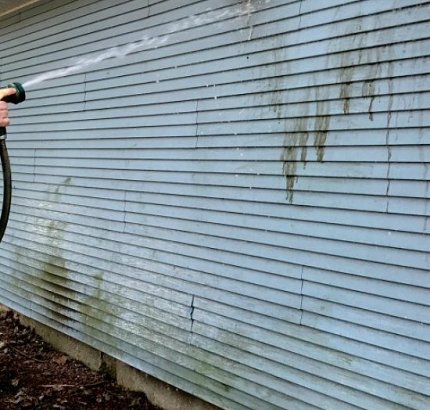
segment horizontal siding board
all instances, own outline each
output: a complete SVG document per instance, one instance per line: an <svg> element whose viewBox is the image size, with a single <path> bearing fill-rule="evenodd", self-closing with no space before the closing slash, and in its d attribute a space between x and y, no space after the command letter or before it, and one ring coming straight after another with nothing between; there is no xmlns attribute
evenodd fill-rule
<svg viewBox="0 0 430 410"><path fill-rule="evenodd" d="M238 162L222 160L192 161L175 161L168 158L161 160L117 159L106 162L101 159L71 158L45 158L35 157L36 173L44 171L48 172L53 169L60 168L67 168L70 176L80 171L85 172L89 169L94 169L94 177L98 178L105 169L109 169L110 163L114 179L116 173L127 177L127 172L131 174L147 171L175 172L232 174L269 175L285 175L282 168L283 161L259 161L245 160ZM426 173L426 164L414 163L401 164L397 163L381 163L371 164L358 162L352 163L327 163L322 164L312 162L296 167L297 174L305 176L315 176L315 174L328 177L341 177L347 174L352 178L383 179L387 174L389 168L392 176L401 179L414 179ZM409 174L404 174L407 169Z"/></svg>
<svg viewBox="0 0 430 410"><path fill-rule="evenodd" d="M142 201L146 203L151 203L151 197L156 197L157 193L161 191L167 196L175 193L176 182L185 184L191 178L182 177L169 177L169 172L151 173L147 172L148 178L145 182L141 182L142 189L137 188L139 183L137 180L134 186L128 181L127 190L115 189L115 185L111 182L103 180L93 180L93 187L87 187L88 183L77 177L63 178L57 186L65 202L80 201L72 197L77 193L84 197L105 198L115 201L127 195L127 200L134 202ZM274 177L266 175L243 175L231 178L228 176L222 179L213 175L210 177L205 175L206 187L201 184L198 178L195 178L194 183L186 192L182 191L182 196L187 197L192 190L201 198L215 198L217 192L225 189L227 194L232 188L259 189L258 193L262 193L261 189L270 190L285 190L285 176ZM339 178L318 178L316 182L313 177L302 177L295 183L295 189L299 191L328 192L350 194L385 195L388 187L387 181L381 179L369 180L365 187L358 180ZM396 196L425 198L426 182L408 181L391 181L389 187ZM52 187L45 182L35 182L28 187L23 179L29 175L21 172L15 179L20 182L19 196L23 196L26 191L30 197L37 199L45 193L44 199L48 200L46 193L53 194ZM34 158L28 157L25 159L19 158L13 163L23 165L30 162L34 162ZM200 199L190 200L189 207L195 205ZM47 181L42 175L34 175L35 179ZM108 183L112 189L112 193L107 189ZM26 169L35 170L30 167ZM207 200L209 206L211 201Z"/></svg>
<svg viewBox="0 0 430 410"><path fill-rule="evenodd" d="M39 134L37 143L30 136L29 130L22 133L12 132L12 126L10 133L14 137L10 142L12 157L13 153L12 148L22 146L39 148L39 143L46 146L49 142L54 150L57 144L65 144L65 150L71 145L75 147L85 141L89 148L94 148L94 144L108 148L117 140L117 136L98 130L88 130L84 132L78 132L65 129L58 131L58 133L50 132ZM139 144L138 148L144 146L161 148L171 143L175 147L182 142L193 140L195 147L197 137L192 127L159 127L155 129L149 127L142 129L122 133L122 140L127 144ZM236 134L229 132L222 134L207 135L198 139L197 148L230 147L285 147L285 133L279 132L268 135L264 133L240 133ZM390 129L389 138L390 146L428 145L429 141L428 136L422 129L405 129ZM343 130L330 131L327 135L325 147L340 146L350 147L357 144L356 134ZM387 132L382 129L364 130L360 135L360 146L386 146ZM308 139L306 143L302 143L303 146L314 146L314 139Z"/></svg>
<svg viewBox="0 0 430 410"><path fill-rule="evenodd" d="M61 149L36 148L36 152L32 149L14 149L14 155L17 161L27 157L46 158L56 157L60 159L77 158L97 160L102 159L108 159L113 161L128 160L164 160L169 151L169 159L180 161L209 161L215 157L218 161L268 161L279 162L280 156L279 150L286 146L272 147L262 147L258 149L250 147L242 147L199 149L190 146L185 148L179 147L175 149L157 148L113 149L106 148L100 153L100 148L79 147L75 146L66 153ZM358 145L354 147L324 147L324 163L331 162L346 162L351 163L356 161L358 155L364 157L362 162L386 162L391 154L390 161L394 163L414 163L418 162L429 163L428 153L430 145L422 145L414 147L410 146L392 146L388 147L376 146L371 148ZM314 146L308 146L306 150L306 162L318 162L319 148ZM300 158L304 146L295 146L292 140L292 145L288 151L290 158ZM289 160L285 153L285 161ZM289 146L286 140L285 145Z"/></svg>

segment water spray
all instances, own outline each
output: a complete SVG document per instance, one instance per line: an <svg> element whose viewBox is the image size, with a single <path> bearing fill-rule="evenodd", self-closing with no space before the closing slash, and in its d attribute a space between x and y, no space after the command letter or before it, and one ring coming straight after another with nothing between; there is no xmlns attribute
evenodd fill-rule
<svg viewBox="0 0 430 410"><path fill-rule="evenodd" d="M226 8L223 10L207 10L202 13L186 17L175 23L168 24L164 29L164 34L153 36L146 34L136 41L107 49L97 54L93 54L80 57L69 66L40 74L31 79L27 80L23 85L27 90L48 80L56 79L75 74L101 62L111 59L120 59L134 53L163 46L169 43L173 34L182 32L194 27L198 27L228 19L244 16L248 16L247 25L250 25L250 19L251 15L257 8L249 0L245 0L247 2L233 8ZM248 40L250 40L252 35L252 25L250 29Z"/></svg>
<svg viewBox="0 0 430 410"><path fill-rule="evenodd" d="M0 221L0 243L4 235L7 225L9 217L11 203L12 185L10 163L6 143L7 132L5 127L0 127L0 157L2 166L3 178L3 203ZM25 91L23 87L20 83L16 82L2 88L14 88L16 93L3 98L4 102L16 104L23 102L26 97Z"/></svg>

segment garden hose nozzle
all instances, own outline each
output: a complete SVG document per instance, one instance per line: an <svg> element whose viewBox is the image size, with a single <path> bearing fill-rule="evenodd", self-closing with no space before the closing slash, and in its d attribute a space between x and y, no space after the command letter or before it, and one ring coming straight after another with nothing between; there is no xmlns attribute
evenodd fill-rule
<svg viewBox="0 0 430 410"><path fill-rule="evenodd" d="M25 100L26 96L25 90L21 84L17 82L15 82L10 84L6 87L1 87L4 88L14 88L16 92L13 94L2 99L6 102L16 104L23 102Z"/></svg>
<svg viewBox="0 0 430 410"><path fill-rule="evenodd" d="M3 204L0 219L0 243L2 239L8 223L11 203L12 182L9 158L6 146L6 127L0 127L0 156L3 174ZM17 82L15 82L3 88L14 88L16 93L3 98L4 102L16 104L23 102L26 97L25 91L22 85Z"/></svg>
<svg viewBox="0 0 430 410"><path fill-rule="evenodd" d="M26 97L26 95L25 91L23 87L20 83L16 82L10 84L6 87L1 87L4 88L14 88L16 93L3 98L2 101L4 101L8 103L18 104L24 101ZM6 128L4 127L0 127L0 139L5 139L6 137Z"/></svg>

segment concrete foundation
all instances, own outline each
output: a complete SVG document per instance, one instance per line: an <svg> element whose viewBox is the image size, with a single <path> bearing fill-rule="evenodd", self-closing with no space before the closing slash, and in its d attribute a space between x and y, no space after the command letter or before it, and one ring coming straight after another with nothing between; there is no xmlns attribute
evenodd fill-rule
<svg viewBox="0 0 430 410"><path fill-rule="evenodd" d="M21 323L34 329L36 333L46 341L52 345L58 350L83 363L91 369L96 371L100 371L108 374L117 380L118 384L130 390L141 391L145 393L151 403L165 410L221 410L221 409L161 381L103 353L79 341L61 333L51 328L24 316L20 316Z"/></svg>

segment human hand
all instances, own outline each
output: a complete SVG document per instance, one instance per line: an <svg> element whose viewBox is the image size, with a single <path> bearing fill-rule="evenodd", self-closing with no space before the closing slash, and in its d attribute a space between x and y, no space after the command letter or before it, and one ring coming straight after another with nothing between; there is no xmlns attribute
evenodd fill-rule
<svg viewBox="0 0 430 410"><path fill-rule="evenodd" d="M9 125L10 121L8 115L8 107L6 102L2 101L0 101L0 127L6 127ZM5 89L0 89L0 100L8 96L15 94L16 90L13 88L3 88Z"/></svg>

